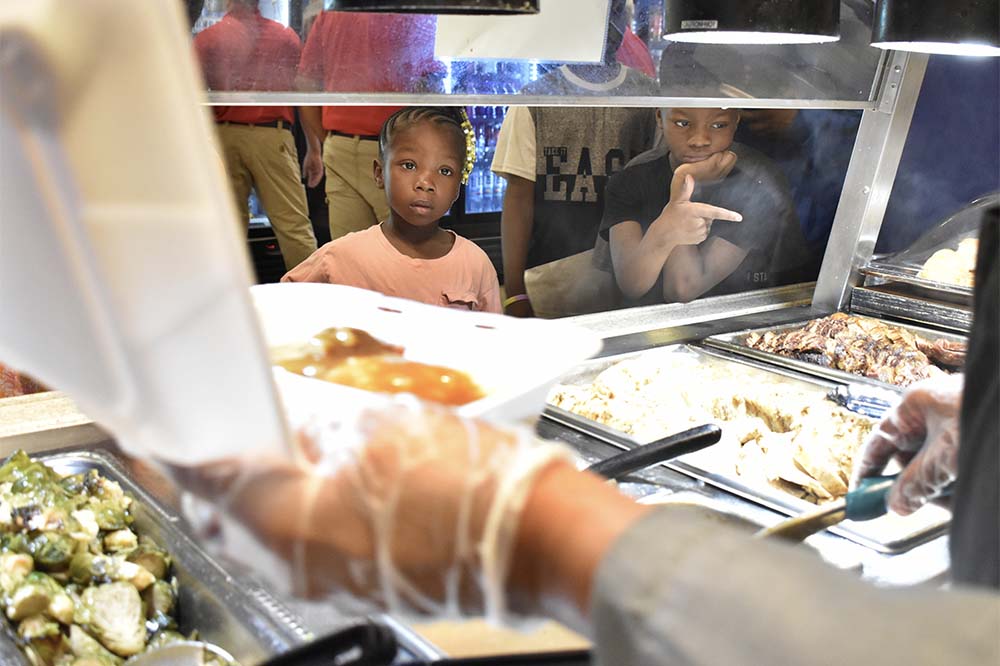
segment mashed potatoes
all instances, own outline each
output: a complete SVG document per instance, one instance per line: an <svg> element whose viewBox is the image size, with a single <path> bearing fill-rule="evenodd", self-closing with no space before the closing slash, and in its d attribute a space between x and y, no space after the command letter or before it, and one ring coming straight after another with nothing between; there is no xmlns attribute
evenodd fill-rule
<svg viewBox="0 0 1000 666"><path fill-rule="evenodd" d="M772 486L813 502L829 501L846 493L854 455L871 429L872 421L840 407L825 399L824 389L806 387L775 374L737 364L701 360L689 354L652 352L612 365L587 385L557 385L549 395L549 403L633 436L638 441L647 442L696 425L713 422L723 429L723 442L688 456L685 460L708 471L737 476L744 484Z"/></svg>
<svg viewBox="0 0 1000 666"><path fill-rule="evenodd" d="M926 261L918 275L918 277L938 282L968 287L972 287L974 283L974 272L978 249L978 240L974 238L969 238L960 242L957 250L946 249L938 250Z"/></svg>

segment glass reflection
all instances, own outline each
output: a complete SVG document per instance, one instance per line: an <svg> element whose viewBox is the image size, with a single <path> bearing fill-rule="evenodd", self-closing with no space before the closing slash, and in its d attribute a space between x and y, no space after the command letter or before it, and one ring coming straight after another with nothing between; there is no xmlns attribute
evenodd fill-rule
<svg viewBox="0 0 1000 666"><path fill-rule="evenodd" d="M609 2L607 40L603 61L584 66L558 62L435 59L433 50L439 23L434 15L402 15L328 11L322 1L248 0L265 17L292 28L305 46L297 82L283 89L348 93L383 92L605 96L702 96L775 99L867 101L872 93L874 77L881 52L868 46L872 16L871 3L864 0L841 0L841 39L831 45L752 46L698 45L670 43L662 39L663 3L655 0L613 0ZM235 0L189 0L188 9L198 17L192 29L196 34L222 20ZM244 44L233 45L233 55L213 54L216 58L236 58L254 46L254 34L247 31ZM621 64L646 75L657 84L651 88L645 80L622 78ZM211 81L210 89L217 92L241 90L233 81ZM565 35L553 34L552 39L573 39L569 30ZM539 84L539 79L551 71L560 72Z"/></svg>
<svg viewBox="0 0 1000 666"><path fill-rule="evenodd" d="M507 180L502 216L504 282L507 295L527 294L528 298L510 305L508 315L560 317L625 307L684 301L815 280L832 224L861 116L857 111L679 109L637 110L631 125L613 122L607 109L510 107L498 142L492 170ZM535 135L533 169L512 159L524 149L510 149L518 123ZM602 133L610 130L621 144L618 155L630 155L628 165L600 164ZM655 112L661 139L653 148L632 158L635 142L651 141ZM737 212L743 221L725 219ZM683 182L686 171L693 182Z"/></svg>
<svg viewBox="0 0 1000 666"><path fill-rule="evenodd" d="M213 106L212 110L222 153L240 219L247 225L250 220L249 196L254 190L268 216L287 269L293 268L317 249L292 130L295 120L294 108L287 106ZM293 86L302 48L298 35L280 22L264 17L255 0L230 0L223 15L196 34L193 43L209 88L248 91L284 90ZM202 18L212 9L206 5Z"/></svg>

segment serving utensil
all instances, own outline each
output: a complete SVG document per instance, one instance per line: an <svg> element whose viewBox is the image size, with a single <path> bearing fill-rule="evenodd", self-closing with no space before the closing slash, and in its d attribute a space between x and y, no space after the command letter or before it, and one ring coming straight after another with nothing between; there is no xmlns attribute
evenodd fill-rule
<svg viewBox="0 0 1000 666"><path fill-rule="evenodd" d="M721 440L722 430L718 425L706 424L679 432L615 455L589 466L586 470L611 479L619 479L640 470L705 448Z"/></svg>
<svg viewBox="0 0 1000 666"><path fill-rule="evenodd" d="M811 535L837 524L844 520L863 521L879 517L888 512L887 502L888 494L896 479L896 475L871 477L861 480L856 489L849 492L843 497L827 504L814 511L784 521L756 533L754 537L761 538L774 537L793 542L800 542Z"/></svg>
<svg viewBox="0 0 1000 666"><path fill-rule="evenodd" d="M843 497L827 504L814 511L781 522L771 527L761 530L754 535L758 538L774 537L794 542L800 542L809 536L846 520L862 521L874 519L887 513L887 496L896 479L896 475L871 477L861 480L857 488L849 492Z"/></svg>

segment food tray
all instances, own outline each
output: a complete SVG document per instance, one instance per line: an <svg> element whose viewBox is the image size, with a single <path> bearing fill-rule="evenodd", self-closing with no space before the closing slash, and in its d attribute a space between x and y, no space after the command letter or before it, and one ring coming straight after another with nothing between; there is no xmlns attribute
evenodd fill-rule
<svg viewBox="0 0 1000 666"><path fill-rule="evenodd" d="M874 379L784 356L751 348L746 345L746 339L752 333L763 333L768 332L781 333L800 328L815 320L807 319L774 327L765 327L741 330L729 333L710 336L703 341L705 345L754 359L772 365L840 383L866 384L899 392L903 391L901 387ZM942 339L954 342L967 342L966 336L938 331L874 317L865 317L869 319L875 319L918 335L932 342Z"/></svg>
<svg viewBox="0 0 1000 666"><path fill-rule="evenodd" d="M719 423L723 430L723 440L712 447L663 463L667 467L789 516L797 516L815 509L817 505L784 492L768 484L750 484L735 473L730 460L724 460L718 453L739 444L727 439L725 423ZM944 532L950 519L950 512L942 507L931 505L908 517L890 514L871 521L859 522L845 521L828 530L835 534L880 552L892 553L905 551ZM748 368L773 376L780 376L791 385L800 387L804 391L824 395L838 385L834 382L811 376L804 376L782 368L776 368L715 350L687 345L664 347L602 359L583 364L560 379L560 384L589 384L604 370L621 361L647 355L651 361L659 354L679 354L692 355L704 361L732 365L735 372ZM550 404L543 412L546 418L620 448L629 448L634 439L629 435Z"/></svg>
<svg viewBox="0 0 1000 666"><path fill-rule="evenodd" d="M861 273L867 276L866 282L874 286L886 286L904 295L972 307L974 289L964 286L930 280L917 276L922 268L903 265L893 265L877 260L873 260L860 269Z"/></svg>
<svg viewBox="0 0 1000 666"><path fill-rule="evenodd" d="M337 285L303 283L256 285L250 291L269 347L301 342L328 327L356 327L387 343L404 347L404 357L412 361L448 367L467 373L484 391L487 396L455 409L461 416L493 418L506 422L536 417L544 406L546 393L559 375L600 351L602 341L595 333L563 322L516 318L487 313L461 311L385 296L369 291ZM299 385L291 390L309 391L333 405L353 395L357 403L371 402L374 394L277 370L288 375L281 386Z"/></svg>
<svg viewBox="0 0 1000 666"><path fill-rule="evenodd" d="M220 646L245 666L251 666L269 657L286 651L311 639L311 634L294 615L262 588L232 578L180 528L179 520L134 482L111 454L99 450L89 451L75 450L31 456L66 476L95 468L103 476L120 484L123 490L134 498L133 513L136 530L151 537L171 554L179 586L178 607L179 630L186 635L196 628L201 639ZM0 640L0 662L5 666L31 666L27 656L14 644L16 637L9 622L1 622L7 641Z"/></svg>
<svg viewBox="0 0 1000 666"><path fill-rule="evenodd" d="M961 304L950 303L902 293L888 286L875 286L855 287L851 292L850 309L852 313L870 315L879 318L890 318L913 322L918 325L928 325L967 334L971 329L973 313L971 308Z"/></svg>

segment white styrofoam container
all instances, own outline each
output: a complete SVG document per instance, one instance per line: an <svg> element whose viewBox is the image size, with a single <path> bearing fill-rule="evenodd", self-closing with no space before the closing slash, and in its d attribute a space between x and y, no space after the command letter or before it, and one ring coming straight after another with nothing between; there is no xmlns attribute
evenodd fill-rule
<svg viewBox="0 0 1000 666"><path fill-rule="evenodd" d="M391 297L352 287L311 283L285 283L253 286L250 290L268 346L300 343L329 326L358 328L387 343L403 347L407 360L444 366L468 373L486 393L486 397L455 409L462 416L487 418L496 421L514 421L539 415L550 387L566 371L597 353L601 347L600 338L592 332L559 321L515 318L492 314L461 311ZM288 373L282 383L300 382L298 389L329 393L331 400L344 399L345 387ZM357 389L347 389L354 393L366 393Z"/></svg>

